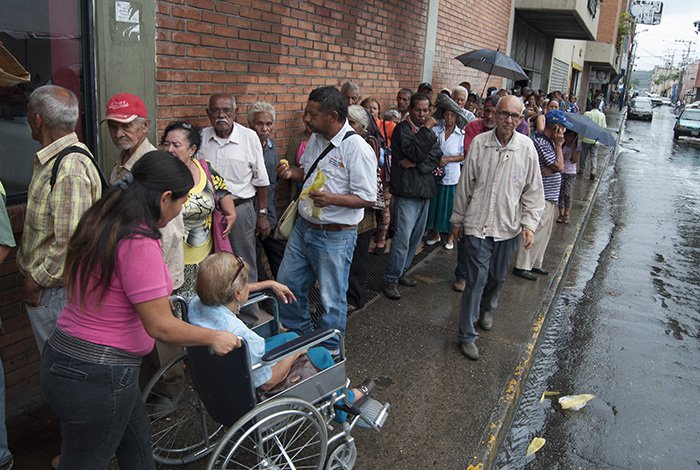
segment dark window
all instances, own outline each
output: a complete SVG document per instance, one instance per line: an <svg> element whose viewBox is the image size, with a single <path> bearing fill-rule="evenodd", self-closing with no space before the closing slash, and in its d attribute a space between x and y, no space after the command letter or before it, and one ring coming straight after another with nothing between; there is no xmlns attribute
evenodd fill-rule
<svg viewBox="0 0 700 470"><path fill-rule="evenodd" d="M92 46L84 41L89 25L83 18L90 18L85 8L89 2L85 0L3 0L2 14L0 18L0 66L6 73L0 73L0 177L7 191L9 200L15 200L26 192L32 174L33 156L40 146L32 138L27 119L27 104L31 92L40 86L48 84L60 85L73 91L79 99L81 111L77 129L78 137L94 149L94 124L86 125L94 122L93 99L85 99L95 94L88 91L92 90L91 70L85 68L85 58ZM22 68L29 75L21 77Z"/></svg>

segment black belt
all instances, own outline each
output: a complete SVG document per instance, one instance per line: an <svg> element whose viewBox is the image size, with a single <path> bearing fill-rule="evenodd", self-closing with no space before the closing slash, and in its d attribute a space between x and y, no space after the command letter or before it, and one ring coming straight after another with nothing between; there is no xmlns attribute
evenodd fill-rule
<svg viewBox="0 0 700 470"><path fill-rule="evenodd" d="M248 202L252 202L253 198L254 197L249 197L251 198L238 199L234 199L234 204L236 207L243 204Z"/></svg>
<svg viewBox="0 0 700 470"><path fill-rule="evenodd" d="M351 230L357 227L356 225L334 224L336 223L324 224L316 224L309 221L305 219L303 219L306 224L312 229L317 230L324 230L328 231L337 232L347 230Z"/></svg>

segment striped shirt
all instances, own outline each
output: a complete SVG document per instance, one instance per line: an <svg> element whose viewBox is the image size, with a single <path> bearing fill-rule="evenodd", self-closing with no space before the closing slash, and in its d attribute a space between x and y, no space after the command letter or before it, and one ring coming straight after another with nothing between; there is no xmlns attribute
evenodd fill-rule
<svg viewBox="0 0 700 470"><path fill-rule="evenodd" d="M33 174L28 191L26 214L20 250L17 256L17 262L23 276L29 276L38 284L43 287L61 286L68 242L84 212L101 196L101 181L94 163L85 155L78 153L71 153L65 156L60 165L53 190L49 184L56 155L67 147L75 145L88 150L84 144L80 143L75 133L70 133L38 151L34 158Z"/></svg>
<svg viewBox="0 0 700 470"><path fill-rule="evenodd" d="M557 158L554 147L554 143L542 133L537 133L532 139L539 158L540 168L548 167L556 163ZM544 190L545 200L552 202L557 203L559 198L561 183L561 174L558 172L548 176L542 176L542 181Z"/></svg>

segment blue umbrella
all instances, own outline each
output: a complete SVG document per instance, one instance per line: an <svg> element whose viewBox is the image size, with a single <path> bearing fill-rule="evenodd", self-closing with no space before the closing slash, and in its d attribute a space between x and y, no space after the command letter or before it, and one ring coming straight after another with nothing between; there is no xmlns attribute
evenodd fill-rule
<svg viewBox="0 0 700 470"><path fill-rule="evenodd" d="M516 81L521 80L529 80L528 76L515 60L497 50L485 49L480 49L469 52L456 57L461 63L467 67L486 72L490 75L495 75Z"/></svg>
<svg viewBox="0 0 700 470"><path fill-rule="evenodd" d="M567 120L571 122L572 125L571 130L584 137L598 142L609 147L615 147L616 143L615 139L611 132L595 123L590 119L582 115L567 112L566 115Z"/></svg>

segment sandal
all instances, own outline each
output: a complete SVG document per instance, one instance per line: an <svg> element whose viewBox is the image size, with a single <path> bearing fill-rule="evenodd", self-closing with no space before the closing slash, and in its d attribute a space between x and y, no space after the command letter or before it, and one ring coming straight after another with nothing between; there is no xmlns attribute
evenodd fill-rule
<svg viewBox="0 0 700 470"><path fill-rule="evenodd" d="M559 216L556 220L557 223L565 223L565 217L563 216Z"/></svg>
<svg viewBox="0 0 700 470"><path fill-rule="evenodd" d="M362 393L362 397L353 401L352 405L356 407L360 406L368 399L375 388L375 382L370 378L368 378L355 389L361 393Z"/></svg>
<svg viewBox="0 0 700 470"><path fill-rule="evenodd" d="M567 214L564 218L563 222L566 224L569 224L570 222L570 216L568 215Z"/></svg>

